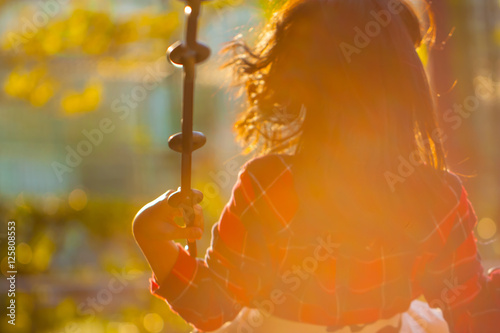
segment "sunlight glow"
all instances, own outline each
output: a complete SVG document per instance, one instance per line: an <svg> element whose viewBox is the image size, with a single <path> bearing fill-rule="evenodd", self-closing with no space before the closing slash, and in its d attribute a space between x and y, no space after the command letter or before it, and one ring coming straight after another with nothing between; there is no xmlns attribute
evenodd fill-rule
<svg viewBox="0 0 500 333"><path fill-rule="evenodd" d="M485 240L490 239L494 237L497 231L497 227L496 224L491 218L485 217L480 220L477 226L477 230L478 236Z"/></svg>

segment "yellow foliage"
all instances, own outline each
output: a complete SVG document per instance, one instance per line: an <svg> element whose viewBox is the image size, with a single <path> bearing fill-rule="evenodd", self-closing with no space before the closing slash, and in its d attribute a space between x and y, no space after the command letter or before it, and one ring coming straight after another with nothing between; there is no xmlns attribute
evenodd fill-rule
<svg viewBox="0 0 500 333"><path fill-rule="evenodd" d="M18 30L10 30L0 38L0 48L14 56L17 62L21 64L36 62L41 65L32 70L20 67L9 74L3 83L3 88L7 95L26 101L35 107L43 107L60 93L60 85L70 86L71 76L63 77L57 72L49 74L49 62L58 65L57 58L65 57L71 61L77 61L90 55L95 57L95 61L99 64L97 73L89 73L89 76L94 74L132 71L136 69L138 63L149 60L149 56L157 58L156 50L164 50L165 42L180 24L180 18L177 12L162 13L144 12L114 21L109 12L101 12L78 8L72 8L69 12L53 18L45 25L36 28L27 33L21 25ZM101 82L87 84L83 91L77 91L68 87L61 95L60 105L66 114L84 113L96 110L102 100L103 88ZM133 52L117 58L126 59L128 63L103 61L100 59L113 59L123 45L136 42L142 44ZM114 65L111 69L105 66ZM28 16L33 16L30 11Z"/></svg>
<svg viewBox="0 0 500 333"><path fill-rule="evenodd" d="M23 91L25 87L25 84L24 75L21 74L15 71L12 71L8 76L4 83L4 89L7 94L14 97L19 97L20 99L23 94Z"/></svg>
<svg viewBox="0 0 500 333"><path fill-rule="evenodd" d="M109 13L93 11L79 8L74 8L66 18L53 19L45 26L38 28L31 34L27 35L21 30L8 32L2 37L1 44L4 50L22 51L20 56L37 57L43 57L52 56L67 52L97 55L112 50L118 45L135 42L152 38L167 39L180 24L180 20L178 12L137 14L122 21L113 22Z"/></svg>
<svg viewBox="0 0 500 333"><path fill-rule="evenodd" d="M169 37L172 33L180 24L180 20L177 12L171 12L160 15L154 16L149 16L146 21L142 22L149 27L149 37L154 38L160 38L165 39Z"/></svg>
<svg viewBox="0 0 500 333"><path fill-rule="evenodd" d="M32 264L38 271L45 271L49 267L55 247L54 243L47 235L43 235L36 243L33 247L33 251Z"/></svg>
<svg viewBox="0 0 500 333"><path fill-rule="evenodd" d="M77 9L73 11L70 17L67 21L66 38L66 44L68 48L75 48L82 44L86 37L88 28L88 21L86 17L86 12L81 9Z"/></svg>
<svg viewBox="0 0 500 333"><path fill-rule="evenodd" d="M60 52L63 48L63 44L62 39L60 35L57 31L52 30L48 30L42 37L40 41L41 47L45 54L48 55L54 55Z"/></svg>
<svg viewBox="0 0 500 333"><path fill-rule="evenodd" d="M245 3L244 2L243 0L217 0L213 1L207 2L206 6L208 7L212 7L217 10L219 10L225 7L235 7L240 6Z"/></svg>
<svg viewBox="0 0 500 333"><path fill-rule="evenodd" d="M101 83L97 82L89 85L86 87L83 93L84 105L87 110L90 111L97 109L98 106L101 100L102 92L103 88Z"/></svg>
<svg viewBox="0 0 500 333"><path fill-rule="evenodd" d="M4 83L4 89L7 94L15 98L27 100L34 106L40 107L46 104L54 95L55 88L57 84L53 79L47 76L47 69L43 66L39 66L30 71L18 69L14 69L7 77Z"/></svg>
<svg viewBox="0 0 500 333"><path fill-rule="evenodd" d="M73 318L76 314L76 306L75 302L72 298L68 297L65 298L65 299L58 304L55 310L56 312L56 317L60 320L64 320L69 318Z"/></svg>
<svg viewBox="0 0 500 333"><path fill-rule="evenodd" d="M101 54L106 52L111 42L111 37L112 37L110 33L113 29L113 25L110 18L108 14L102 13L97 13L87 12L88 28L87 35L82 45L82 51L85 53L94 55Z"/></svg>
<svg viewBox="0 0 500 333"><path fill-rule="evenodd" d="M138 23L137 20L129 20L129 21L118 23L115 28L114 41L118 44L122 44L134 42L138 40L140 36L139 35L139 31L137 27Z"/></svg>
<svg viewBox="0 0 500 333"><path fill-rule="evenodd" d="M32 258L33 255L32 250L29 244L22 242L17 245L16 249L17 261L22 264L28 264L31 262Z"/></svg>
<svg viewBox="0 0 500 333"><path fill-rule="evenodd" d="M500 45L500 27L496 27L493 33L493 38L496 44L496 45Z"/></svg>
<svg viewBox="0 0 500 333"><path fill-rule="evenodd" d="M55 81L49 79L36 87L32 90L29 98L31 105L36 107L40 107L44 105L54 96L56 84Z"/></svg>
<svg viewBox="0 0 500 333"><path fill-rule="evenodd" d="M72 91L72 90L63 93L63 97L61 101L61 105L65 113L68 114L84 113L96 110L100 103L102 98L102 94L103 88L101 82L94 82L92 83L88 83L84 90L81 92Z"/></svg>
<svg viewBox="0 0 500 333"><path fill-rule="evenodd" d="M87 37L82 45L82 52L92 55L98 55L106 52L109 46L110 42L110 38L109 36L97 33L93 33Z"/></svg>
<svg viewBox="0 0 500 333"><path fill-rule="evenodd" d="M98 82L89 83L81 93L74 91L68 91L63 93L63 97L61 103L63 110L66 114L74 114L90 112L96 110L99 105L102 98L102 92L103 90L102 83Z"/></svg>
<svg viewBox="0 0 500 333"><path fill-rule="evenodd" d="M16 328L17 330L26 332L31 331L32 323L33 325L32 320L26 311L19 311L16 315Z"/></svg>

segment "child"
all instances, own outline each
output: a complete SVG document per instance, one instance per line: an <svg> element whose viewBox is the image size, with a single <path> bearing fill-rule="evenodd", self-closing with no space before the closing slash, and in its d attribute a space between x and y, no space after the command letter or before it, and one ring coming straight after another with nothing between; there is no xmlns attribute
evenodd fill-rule
<svg viewBox="0 0 500 333"><path fill-rule="evenodd" d="M236 53L229 65L246 91L248 105L236 125L240 140L262 154L242 167L228 203L212 230L212 243L204 259L191 258L173 239L196 239L202 236L203 220L200 206L196 206L195 227L179 228L172 219L182 213L166 204L168 192L144 207L136 216L133 227L134 235L153 271L150 291L168 302L173 310L201 331L232 332L500 332L500 271L484 274L473 234L476 217L460 180L447 169L427 77L415 49L424 39L419 21L410 6L404 0L295 0L287 3L275 14L254 49L237 40L227 48ZM402 160L410 160L415 166L402 171ZM427 303L415 300L423 295Z"/></svg>

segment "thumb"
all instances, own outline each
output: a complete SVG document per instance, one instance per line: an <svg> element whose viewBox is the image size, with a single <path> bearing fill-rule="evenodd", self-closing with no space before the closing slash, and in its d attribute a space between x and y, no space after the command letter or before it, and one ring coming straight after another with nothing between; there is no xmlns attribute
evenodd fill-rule
<svg viewBox="0 0 500 333"><path fill-rule="evenodd" d="M197 227L185 227L187 228L182 228L182 233L184 234L182 238L192 240L200 239L203 236L203 232L201 228Z"/></svg>

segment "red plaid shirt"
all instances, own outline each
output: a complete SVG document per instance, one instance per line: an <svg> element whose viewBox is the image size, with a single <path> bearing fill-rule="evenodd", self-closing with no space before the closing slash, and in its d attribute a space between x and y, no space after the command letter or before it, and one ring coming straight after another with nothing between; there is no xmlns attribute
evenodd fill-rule
<svg viewBox="0 0 500 333"><path fill-rule="evenodd" d="M230 199L212 230L212 242L204 260L190 257L181 246L179 256L170 274L162 281L157 281L154 275L151 280L151 292L169 303L170 307L187 321L201 330L214 330L235 317L243 306L258 308L275 316L290 320L334 327L372 322L407 310L411 301L423 294L432 307L441 307L452 332L500 332L500 273L484 276L473 233L476 217L465 190L456 176L448 173L443 181L445 201L455 203L448 207L433 207L433 217L411 231L419 240L419 248L394 254L381 246L379 251L361 249L339 242L327 234L317 237L313 243L302 246L291 244L289 228L298 207L298 199L293 182L289 155L268 155L247 162L240 171Z"/></svg>

